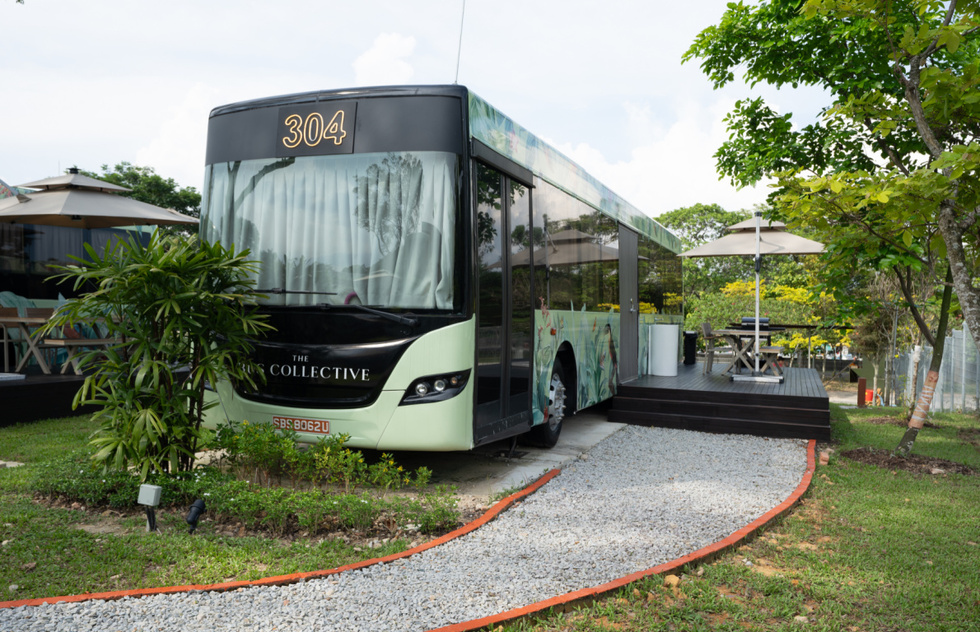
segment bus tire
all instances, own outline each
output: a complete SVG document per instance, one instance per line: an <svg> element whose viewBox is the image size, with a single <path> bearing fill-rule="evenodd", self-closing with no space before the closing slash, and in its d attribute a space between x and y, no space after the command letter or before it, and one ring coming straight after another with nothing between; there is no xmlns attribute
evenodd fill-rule
<svg viewBox="0 0 980 632"><path fill-rule="evenodd" d="M557 362L554 367L549 387L549 396L548 417L545 422L532 428L528 433L529 444L551 449L557 444L565 414L566 404L566 382L561 363Z"/></svg>

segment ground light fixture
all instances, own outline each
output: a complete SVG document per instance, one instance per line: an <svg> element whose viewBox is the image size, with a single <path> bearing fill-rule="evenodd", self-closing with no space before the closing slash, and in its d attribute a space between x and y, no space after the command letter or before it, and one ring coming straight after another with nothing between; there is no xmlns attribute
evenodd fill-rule
<svg viewBox="0 0 980 632"><path fill-rule="evenodd" d="M147 532L154 532L157 530L156 526L155 507L159 505L162 488L156 485L144 484L139 487L138 504L146 506Z"/></svg>
<svg viewBox="0 0 980 632"><path fill-rule="evenodd" d="M190 507L188 514L185 520L189 526L189 533L192 534L197 527L201 515L205 510L205 503L203 499L197 499Z"/></svg>

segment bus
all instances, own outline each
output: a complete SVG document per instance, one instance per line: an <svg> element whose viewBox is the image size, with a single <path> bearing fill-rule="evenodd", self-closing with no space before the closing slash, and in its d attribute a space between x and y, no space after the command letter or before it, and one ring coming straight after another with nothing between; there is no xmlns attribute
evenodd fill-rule
<svg viewBox="0 0 980 632"><path fill-rule="evenodd" d="M248 250L261 265L255 281L260 307L275 331L254 343L250 354L266 378L255 388L224 382L215 385L207 424L248 421L296 431L300 441L313 442L324 435L347 434L350 447L382 450L454 451L519 437L538 446L555 446L565 417L613 397L619 384L638 376L649 342L644 323L681 321L680 241L671 232L621 199L575 164L465 87L450 85L383 87L301 93L219 106L210 113L200 231L202 239Z"/></svg>

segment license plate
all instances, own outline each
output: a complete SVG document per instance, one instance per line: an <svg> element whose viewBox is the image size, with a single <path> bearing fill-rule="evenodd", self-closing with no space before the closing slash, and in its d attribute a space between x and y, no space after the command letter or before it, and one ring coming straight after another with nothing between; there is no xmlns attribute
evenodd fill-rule
<svg viewBox="0 0 980 632"><path fill-rule="evenodd" d="M273 416L272 423L275 428L282 430L291 430L299 432L318 434L329 434L329 421L325 420Z"/></svg>

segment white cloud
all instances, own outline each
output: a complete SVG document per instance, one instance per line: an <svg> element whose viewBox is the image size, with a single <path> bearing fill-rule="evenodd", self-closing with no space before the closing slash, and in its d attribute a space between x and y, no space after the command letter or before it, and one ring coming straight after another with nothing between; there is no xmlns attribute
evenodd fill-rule
<svg viewBox="0 0 980 632"><path fill-rule="evenodd" d="M618 194L643 211L654 216L667 211L700 203L716 203L728 210L747 209L765 200L768 190L764 183L755 187L738 190L725 179L719 181L715 166L714 153L727 137L723 117L731 108L732 102L719 100L711 104L688 102L678 104L668 126L661 125L648 107L634 103L624 104L633 141L629 160L609 162L600 151L586 144L556 146Z"/></svg>
<svg viewBox="0 0 980 632"><path fill-rule="evenodd" d="M387 85L408 83L414 75L414 68L401 58L412 56L417 42L414 37L401 35L396 33L386 33L378 36L370 49L358 57L353 63L356 84L365 86L370 85Z"/></svg>
<svg viewBox="0 0 980 632"><path fill-rule="evenodd" d="M150 141L136 152L136 165L151 166L162 176L172 178L182 186L193 186L200 191L200 183L203 179L208 115L215 102L216 90L198 82L168 112L169 117L160 123Z"/></svg>

